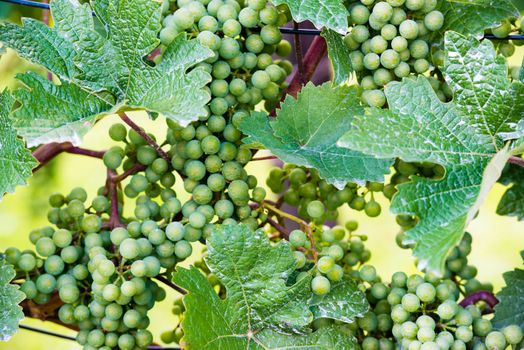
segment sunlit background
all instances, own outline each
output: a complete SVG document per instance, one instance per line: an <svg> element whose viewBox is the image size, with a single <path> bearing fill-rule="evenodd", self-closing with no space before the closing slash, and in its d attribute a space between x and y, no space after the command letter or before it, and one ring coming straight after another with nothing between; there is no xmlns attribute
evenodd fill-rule
<svg viewBox="0 0 524 350"><path fill-rule="evenodd" d="M18 187L16 193L5 197L0 204L0 251L11 246L22 248L32 248L28 238L30 230L47 224L46 216L48 208L47 197L55 192L67 193L76 186L84 187L90 195L88 202L105 181L105 170L100 160L67 154L63 154L51 162L46 167L35 174L26 187ZM497 184L491 192L478 217L468 228L474 238L470 262L479 268L479 280L492 282L497 290L503 286L502 273L522 265L519 253L524 247L524 224L513 218L497 216L495 212L497 204L505 190L504 186ZM398 231L394 216L385 209L380 217L371 219L361 213L351 210L347 206L341 211L340 220L354 219L360 222L359 232L370 236L367 245L373 253L371 262L386 281L396 271L416 272L410 251L399 249L395 243L395 235ZM0 350L79 349L80 347L74 342L20 330L8 343L0 343ZM158 304L150 315L151 328L158 342L160 332L175 328L178 321L171 313L171 305L178 295L169 291L166 300ZM7 87L12 87L16 84L14 77L16 73L25 72L31 67L10 52L0 59L0 91ZM109 148L112 144L107 134L107 129L117 118L109 117L96 124L86 137L82 146L89 149L102 150ZM164 136L166 128L162 117L153 122L142 113L133 114L133 119L140 125L160 138ZM258 176L259 184L265 185L265 178L272 165L269 160L248 165L248 173ZM74 336L75 332L53 324L30 319L25 319L23 324L47 329ZM0 20L8 16L15 20L21 16L21 9L0 4ZM524 55L524 47L520 47L510 61L510 65L519 65ZM176 191L181 197L186 196L182 188L181 181L178 181ZM24 10L24 15L38 15L40 11ZM384 198L378 198L382 205L388 205ZM522 7L524 1L518 1Z"/></svg>

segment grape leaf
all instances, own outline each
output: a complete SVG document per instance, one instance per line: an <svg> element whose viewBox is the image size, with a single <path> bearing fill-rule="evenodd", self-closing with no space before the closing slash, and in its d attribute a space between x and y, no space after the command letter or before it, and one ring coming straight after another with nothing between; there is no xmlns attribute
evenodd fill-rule
<svg viewBox="0 0 524 350"><path fill-rule="evenodd" d="M363 293L358 288L355 282L345 277L342 281L332 284L331 292L323 296L313 295L309 303L315 318L329 318L348 323L354 322L355 317L361 317L369 310L369 305Z"/></svg>
<svg viewBox="0 0 524 350"><path fill-rule="evenodd" d="M286 98L274 121L270 121L264 113L255 112L241 122L239 129L248 136L244 143L256 143L261 144L282 160L291 163L317 169L321 177L339 188L343 188L347 182L383 181L384 175L388 173L392 161L379 159L351 150L337 146L336 141L351 128L351 122L354 116L363 113L357 88L345 86L334 87L327 83L317 87L311 84L306 85L296 99L290 96Z"/></svg>
<svg viewBox="0 0 524 350"><path fill-rule="evenodd" d="M324 27L331 29L341 34L347 33L348 29L348 19L349 13L342 0L270 0L276 5L286 4L289 8L293 19L297 22L310 21L317 29L321 29Z"/></svg>
<svg viewBox="0 0 524 350"><path fill-rule="evenodd" d="M399 191L392 201L392 211L397 214L417 215L420 220L416 227L408 231L406 242L415 244L414 255L419 258L419 267L442 273L446 257L454 246L459 243L466 226L474 217L486 193L500 176L502 167L510 155L507 147L503 149L503 132L510 133L517 129L518 121L524 117L524 107L513 99L518 99L521 83L510 83L507 74L507 64L495 55L493 45L488 41L481 42L450 31L446 36L447 61L443 72L449 84L454 90L454 102L442 103L437 97L426 78L406 79L402 82L390 84L385 88L390 110L370 109L365 116L356 118L353 124L354 128L338 141L340 145L383 158L397 156L407 161L420 161L436 163L446 167L446 176L441 180L413 177L411 182L399 186ZM477 62L481 56L483 61ZM492 83L494 88L488 87Z"/></svg>
<svg viewBox="0 0 524 350"><path fill-rule="evenodd" d="M213 230L207 241L207 245L209 253L206 261L210 269L227 289L229 302L236 306L239 311L247 316L247 324L250 329L259 329L269 327L275 327L282 331L298 331L313 321L313 315L306 302L310 295L310 278L305 278L290 287L285 284L296 267L296 262L293 254L287 242L283 241L273 247L263 230L252 232L246 225L227 225Z"/></svg>
<svg viewBox="0 0 524 350"><path fill-rule="evenodd" d="M15 334L18 329L18 324L24 317L22 309L18 304L25 299L25 294L19 290L18 286L12 285L10 283L15 276L15 272L11 265L7 264L3 256L0 256L0 341L7 341Z"/></svg>
<svg viewBox="0 0 524 350"><path fill-rule="evenodd" d="M92 7L88 4L81 4L76 0L52 0L51 6L55 28L50 28L35 19L25 19L22 26L7 24L0 26L0 41L17 51L20 56L45 67L60 79L61 85L55 85L33 75L20 75L19 79L25 84L24 89L14 94L22 105L14 114L15 124L30 146L57 141L70 141L76 145L97 119L106 114L137 109L143 109L155 113L160 113L184 126L207 113L205 107L211 96L203 89L210 80L210 75L201 69L192 68L214 54L194 40L188 40L184 34L178 36L166 49L159 64L153 67L144 59L159 46L158 34L161 28L161 3L147 0L128 1L120 0L96 1ZM92 15L93 11L104 23L105 33L101 33Z"/></svg>
<svg viewBox="0 0 524 350"><path fill-rule="evenodd" d="M516 218L521 221L524 220L524 169L519 166L510 164L506 169L499 182L507 186L511 185L511 187L507 189L500 201L497 208L497 214L501 215L518 217Z"/></svg>
<svg viewBox="0 0 524 350"><path fill-rule="evenodd" d="M474 35L479 38L483 37L485 28L493 28L509 17L519 17L519 11L510 0L445 0L440 2L439 9L445 16L444 26L441 30L442 33L449 31L454 31L466 35Z"/></svg>
<svg viewBox="0 0 524 350"><path fill-rule="evenodd" d="M10 119L9 114L13 106L14 101L6 89L0 95L0 187L0 199L7 192L12 193L17 185L26 185L28 179L32 174L32 170L37 164L30 151L25 146L23 142L18 137Z"/></svg>
<svg viewBox="0 0 524 350"><path fill-rule="evenodd" d="M333 82L337 85L343 84L349 80L353 71L350 58L351 50L346 46L341 35L329 29L323 31L322 34L326 41L328 49L328 53L333 69Z"/></svg>
<svg viewBox="0 0 524 350"><path fill-rule="evenodd" d="M524 327L524 270L518 268L513 271L505 272L503 275L506 285L496 296L499 302L495 307L495 312L493 320L494 326L499 329L512 324L518 324L521 328ZM520 252L523 259L524 259L524 252Z"/></svg>
<svg viewBox="0 0 524 350"><path fill-rule="evenodd" d="M213 350L217 349L240 350L277 350L295 349L316 350L353 349L357 348L356 342L353 336L345 334L335 327L322 328L313 333L293 335L279 333L271 329L254 330L249 327L249 310L245 307L239 308L237 303L229 299L221 300L207 280L194 266L189 269L178 267L174 279L175 283L189 292L183 298L186 309L182 323L184 334L183 341L187 350Z"/></svg>

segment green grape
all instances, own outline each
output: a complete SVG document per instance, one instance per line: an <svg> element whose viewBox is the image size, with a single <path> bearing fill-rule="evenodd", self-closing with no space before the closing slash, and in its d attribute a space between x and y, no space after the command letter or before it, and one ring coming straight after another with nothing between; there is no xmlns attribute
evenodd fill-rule
<svg viewBox="0 0 524 350"><path fill-rule="evenodd" d="M404 21L400 24L399 31L402 37L409 40L416 39L419 33L419 29L417 23L414 21L409 19Z"/></svg>
<svg viewBox="0 0 524 350"><path fill-rule="evenodd" d="M351 20L356 24L361 25L366 24L368 20L370 15L370 11L369 10L366 6L358 4L351 8L350 15Z"/></svg>
<svg viewBox="0 0 524 350"><path fill-rule="evenodd" d="M506 347L506 339L503 333L498 331L492 331L487 335L485 340L485 344L488 349L505 349Z"/></svg>
<svg viewBox="0 0 524 350"><path fill-rule="evenodd" d="M175 245L175 255L180 259L185 259L191 255L192 253L192 247L190 243L184 240L179 240Z"/></svg>
<svg viewBox="0 0 524 350"><path fill-rule="evenodd" d="M317 200L309 203L308 202L307 208L307 212L310 217L315 218L320 218L325 212L325 208L322 202Z"/></svg>
<svg viewBox="0 0 524 350"><path fill-rule="evenodd" d="M502 329L502 332L507 342L507 343L512 345L517 344L521 342L523 338L523 333L521 328L517 325L510 325Z"/></svg>
<svg viewBox="0 0 524 350"><path fill-rule="evenodd" d="M330 281L325 277L323 276L317 276L312 279L311 283L311 287L314 294L319 295L323 295L328 294L331 289L331 285Z"/></svg>
<svg viewBox="0 0 524 350"><path fill-rule="evenodd" d="M374 7L373 8L373 14L377 20L382 22L386 22L390 20L393 14L393 7L389 4L386 2L381 1L381 2L376 3Z"/></svg>
<svg viewBox="0 0 524 350"><path fill-rule="evenodd" d="M444 23L444 15L439 11L430 11L424 18L424 24L428 30L433 31L437 31L439 30L443 27Z"/></svg>

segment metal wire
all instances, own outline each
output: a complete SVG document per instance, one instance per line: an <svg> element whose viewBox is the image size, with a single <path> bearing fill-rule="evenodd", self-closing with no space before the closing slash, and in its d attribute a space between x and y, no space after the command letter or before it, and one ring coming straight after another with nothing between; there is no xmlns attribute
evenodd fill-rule
<svg viewBox="0 0 524 350"><path fill-rule="evenodd" d="M37 333L38 333L59 338L67 340L76 341L75 337L68 336L38 328L24 325L19 325L19 328ZM152 345L147 348L149 350L182 350L178 348L168 348L156 345Z"/></svg>
<svg viewBox="0 0 524 350"><path fill-rule="evenodd" d="M45 3L35 2L37 1L21 0L0 0L0 2L3 2L15 4L25 6L44 9L49 9L49 5Z"/></svg>
<svg viewBox="0 0 524 350"><path fill-rule="evenodd" d="M280 29L281 33L286 34L296 34L308 36L317 36L321 34L321 31L316 29L298 29L281 27ZM2 2L43 9L49 10L50 7L49 4L28 0L0 0ZM524 40L524 34L519 34L510 35L507 37L502 39L498 38L490 34L485 36L486 39L495 40Z"/></svg>

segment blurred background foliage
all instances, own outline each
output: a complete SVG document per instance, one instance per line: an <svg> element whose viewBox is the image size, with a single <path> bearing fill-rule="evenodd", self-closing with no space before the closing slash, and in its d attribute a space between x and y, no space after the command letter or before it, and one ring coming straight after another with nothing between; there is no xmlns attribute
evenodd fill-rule
<svg viewBox="0 0 524 350"><path fill-rule="evenodd" d="M67 154L62 154L36 173L26 187L19 187L15 194L7 195L0 203L0 252L11 245L24 249L32 247L27 236L31 230L47 224L48 196L56 192L67 193L76 186L84 187L92 198L99 187L105 184L105 170L100 160ZM502 273L522 264L519 251L524 249L524 223L513 218L497 216L495 212L498 202L505 190L504 186L497 184L491 192L478 217L469 227L474 239L470 262L479 268L479 280L492 282L497 290L503 285ZM368 235L369 239L367 245L372 251L371 263L376 266L383 279L388 281L393 272L400 270L412 273L416 272L413 259L409 250L402 250L395 244L395 236L398 231L394 216L386 210L377 218L373 219L346 207L340 211L340 222L351 219L360 221L359 233ZM16 350L81 349L76 343L22 330L7 343L0 343L0 350ZM16 87L15 74L31 70L46 74L41 68L33 66L17 57L11 50L0 59L0 90ZM160 333L176 326L178 321L171 313L171 306L178 295L169 290L167 299L156 306L151 315L151 328L157 339ZM107 134L108 126L117 121L117 117L110 117L99 122L87 136L82 146L89 149L102 150L112 146L112 142ZM42 10L0 3L0 21L20 22L21 17L42 18ZM133 116L137 123L160 138L164 137L166 129L163 118L151 122L144 113L135 113ZM273 165L269 160L248 165L248 172L256 176L260 184L265 185L265 178ZM73 336L75 332L53 324L27 319L22 322L27 325L43 328ZM519 65L524 55L524 46L521 46L510 60L510 65ZM183 200L187 199L180 180L176 183L175 190ZM524 0L513 0L520 10L524 12ZM387 201L383 198L378 198L379 202L387 207ZM133 210L132 203L127 204L126 213Z"/></svg>

